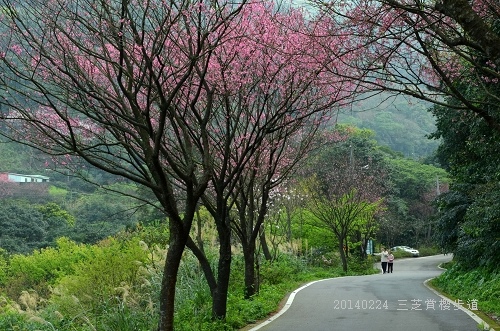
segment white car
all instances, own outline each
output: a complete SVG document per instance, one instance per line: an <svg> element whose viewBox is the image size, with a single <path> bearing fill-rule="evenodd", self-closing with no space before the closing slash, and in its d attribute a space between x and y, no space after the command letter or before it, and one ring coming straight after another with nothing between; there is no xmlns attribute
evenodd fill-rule
<svg viewBox="0 0 500 331"><path fill-rule="evenodd" d="M392 248L391 247L391 251L404 251L409 253L414 257L418 257L419 255L419 251L415 249L408 246L396 246Z"/></svg>

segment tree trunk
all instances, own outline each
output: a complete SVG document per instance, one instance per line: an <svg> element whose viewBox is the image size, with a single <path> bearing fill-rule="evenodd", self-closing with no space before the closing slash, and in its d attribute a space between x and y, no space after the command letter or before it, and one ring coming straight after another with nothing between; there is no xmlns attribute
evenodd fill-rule
<svg viewBox="0 0 500 331"><path fill-rule="evenodd" d="M217 286L217 282L214 274L211 268L210 263L205 254L195 243L191 238L189 238L186 245L197 258L209 286L212 297Z"/></svg>
<svg viewBox="0 0 500 331"><path fill-rule="evenodd" d="M244 298L247 299L251 298L256 292L255 262L255 250L256 246L255 244L255 240L250 240L250 242L243 246L245 269L244 281L245 285L244 294Z"/></svg>
<svg viewBox="0 0 500 331"><path fill-rule="evenodd" d="M344 249L344 240L341 238L339 238L339 251L342 264L343 271L346 272L347 272L348 269L347 260Z"/></svg>
<svg viewBox="0 0 500 331"><path fill-rule="evenodd" d="M285 207L287 221L286 238L287 242L291 243L292 241L292 220L291 213L288 207Z"/></svg>
<svg viewBox="0 0 500 331"><path fill-rule="evenodd" d="M177 224L173 225L173 221L171 221L171 231L168 251L165 264L161 286L160 299L160 315L158 327L158 331L174 331L174 309L176 285L178 272L182 256L188 236L184 232L181 225Z"/></svg>
<svg viewBox="0 0 500 331"><path fill-rule="evenodd" d="M227 306L227 296L229 284L231 259L231 253L230 236L224 235L220 235L219 261L218 268L218 276L216 280L213 270L212 271L210 263L204 253L195 243L191 238L188 237L187 246L197 258L199 262L210 289L212 300L212 315L214 319L224 319L226 314Z"/></svg>
<svg viewBox="0 0 500 331"><path fill-rule="evenodd" d="M271 261L272 260L272 256L269 249L266 239L265 232L263 226L261 226L259 230L260 245L261 245L264 256L267 261Z"/></svg>
<svg viewBox="0 0 500 331"><path fill-rule="evenodd" d="M426 244L430 244L432 241L432 224L430 223L429 222L428 227L426 239Z"/></svg>
<svg viewBox="0 0 500 331"><path fill-rule="evenodd" d="M197 231L196 235L196 239L197 245L200 251L204 254L205 254L204 249L204 245L202 235L202 225L203 225L201 217L199 211L199 207L196 211Z"/></svg>
<svg viewBox="0 0 500 331"><path fill-rule="evenodd" d="M227 310L227 297L229 285L231 261L232 257L231 248L231 231L229 219L227 219L221 224L217 224L220 243L217 282L217 287L213 293L212 312L212 318L221 320L225 319Z"/></svg>

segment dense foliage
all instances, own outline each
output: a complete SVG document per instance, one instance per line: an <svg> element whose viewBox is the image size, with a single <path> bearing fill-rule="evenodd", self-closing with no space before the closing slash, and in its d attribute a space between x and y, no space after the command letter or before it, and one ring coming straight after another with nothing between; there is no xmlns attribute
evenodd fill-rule
<svg viewBox="0 0 500 331"><path fill-rule="evenodd" d="M308 165L302 169L301 173L306 179L313 173L321 183L320 190L326 190L330 186L331 194L347 194L354 188L360 191L364 200L373 202L381 198L384 211L376 214L376 232L368 237L376 238L378 242L389 246L406 245L417 247L422 246L432 246L435 242L436 224L432 217L435 212L432 202L441 193L447 191L449 179L446 171L438 167L413 160L377 143L374 137L376 133L370 130L339 126L339 130L350 130L349 137L344 141L336 143L332 146L324 146L308 161Z"/></svg>
<svg viewBox="0 0 500 331"><path fill-rule="evenodd" d="M0 156L0 171L4 172L34 175L43 175L49 177L49 183L26 183L0 182L0 189L0 247L11 253L29 253L37 249L54 246L58 238L67 237L77 242L93 244L126 228L134 227L140 222L148 223L159 217L157 211L139 203L135 199L113 192L135 192L137 188L94 168L87 168L87 172L99 186L87 182L67 171L48 171L44 165L46 155L23 145L4 141L0 146L2 152Z"/></svg>
<svg viewBox="0 0 500 331"><path fill-rule="evenodd" d="M438 156L453 180L453 184L450 188L450 192L441 196L438 201L439 214L437 218L440 231L439 237L442 247L447 250L454 252L458 261L468 268L484 267L497 270L500 260L500 224L499 220L500 210L499 196L500 188L498 183L500 179L500 134L494 130L482 119L470 111L464 111L458 112L450 108L442 107L434 107L432 111L437 120L437 130L434 136L441 137L443 141L438 150ZM490 106L484 110L493 116L500 118L500 111L497 107ZM466 93L478 95L482 90L460 85L456 88L465 89ZM457 103L457 100L450 99L449 103ZM485 100L492 96L484 95Z"/></svg>

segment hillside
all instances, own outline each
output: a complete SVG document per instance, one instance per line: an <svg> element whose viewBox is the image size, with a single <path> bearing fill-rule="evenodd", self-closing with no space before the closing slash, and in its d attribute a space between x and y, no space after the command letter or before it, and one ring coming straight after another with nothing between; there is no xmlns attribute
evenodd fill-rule
<svg viewBox="0 0 500 331"><path fill-rule="evenodd" d="M338 122L344 124L351 124L360 128L372 129L375 133L375 138L380 145L386 146L393 150L401 153L406 157L416 159L432 155L439 144L439 141L427 139L427 135L434 132L435 128L435 120L432 114L426 110L432 105L419 101L409 102L405 97L391 97L389 98L385 95L380 95L358 102L352 109L346 110L339 114Z"/></svg>

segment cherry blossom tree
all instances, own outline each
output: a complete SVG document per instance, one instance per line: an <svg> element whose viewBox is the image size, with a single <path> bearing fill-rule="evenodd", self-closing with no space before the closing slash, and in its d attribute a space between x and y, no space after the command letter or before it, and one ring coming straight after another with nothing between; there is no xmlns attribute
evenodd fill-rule
<svg viewBox="0 0 500 331"><path fill-rule="evenodd" d="M298 162L308 150L310 141L320 126L331 123L330 118L333 109L351 101L353 89L351 82L324 70L326 63L332 61L310 36L310 29L314 29L298 9L279 10L271 3L256 3L244 7L221 51L214 51L212 65L204 83L211 103L218 112L214 114L211 131L211 143L217 155L208 191L202 199L205 206L215 219L219 236L219 262L216 280L208 262L191 241L189 246L201 260L214 298L213 309L216 317L220 318L225 310L231 258L231 247L232 223L243 246L246 269L246 297L252 296L254 289L254 265L255 241L266 213L269 192L291 173ZM237 218L230 214L235 207L237 211Z"/></svg>
<svg viewBox="0 0 500 331"><path fill-rule="evenodd" d="M135 197L160 208L168 218L170 232L169 246L161 285L159 330L172 330L177 273L186 244L200 260L212 292L214 318L224 318L229 277L231 232L230 211L241 189L241 177L257 170L270 190L276 178L286 177L303 151L309 138L320 124L328 122L331 109L348 103L355 88L350 81L325 68L343 64L347 62L330 56L313 38L325 26L308 21L298 9L281 14L272 4L236 2L173 1L61 1L30 1L0 0L2 7L0 15L0 79L2 116L5 127L1 134L54 156L55 165L71 168L82 159L85 163L148 188L155 197L155 202L143 195ZM189 235L200 200L215 217L220 241L220 256L216 279L212 270L206 267L206 259ZM288 155L292 134L296 150L294 156Z"/></svg>
<svg viewBox="0 0 500 331"><path fill-rule="evenodd" d="M306 158L308 153L315 147L318 125L302 126L302 130L295 135L282 130L275 132L254 157L252 161L252 166L246 169L239 178L233 193L233 200L238 214L233 221L233 227L242 246L245 264L245 297L249 298L256 293L257 288L255 272L256 264L255 258L258 238L260 238L262 246L267 248L262 231L264 221L269 221L268 214L269 205L275 195L283 189L282 185L296 173L297 167ZM340 136L332 135L329 140L341 140Z"/></svg>
<svg viewBox="0 0 500 331"><path fill-rule="evenodd" d="M343 39L342 52L354 54L349 64L360 71L355 78L365 90L375 92L387 91L433 102L456 110L458 114L464 111L471 111L488 124L492 130L500 131L500 118L497 108L499 101L498 87L500 76L500 35L497 27L500 16L500 6L497 1L489 0L468 1L464 0L440 0L432 1L410 0L376 0L334 1L313 0L309 1L318 9L318 20L331 26L328 38ZM331 52L337 54L339 49L335 49ZM339 28L340 22L344 27Z"/></svg>
<svg viewBox="0 0 500 331"><path fill-rule="evenodd" d="M237 16L245 2L209 3L202 1L58 1L16 1L2 0L0 16L1 49L0 60L0 84L2 92L2 116L7 127L1 134L53 155L59 164L70 166L78 157L93 166L148 188L154 195L168 219L170 232L169 247L161 286L159 330L173 330L175 290L178 269L199 200L208 185L212 173L215 154L211 148L208 128L213 110L207 102L198 108L198 101L207 97L202 88L213 51L220 45L222 37L227 34L230 21Z"/></svg>
<svg viewBox="0 0 500 331"><path fill-rule="evenodd" d="M332 232L338 244L338 250L342 263L344 272L348 270L348 254L351 249L349 239L360 240L360 256L366 252L367 239L374 235L376 228L376 222L375 217L383 211L383 198L387 190L384 183L386 175L383 166L382 156L370 149L371 145L368 132L361 130L356 131L349 127L339 128L350 136L344 141L325 145L312 159L305 176L311 184L309 188L309 211L319 220L318 224Z"/></svg>

